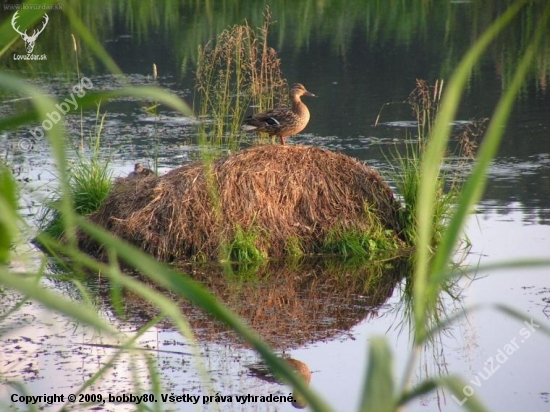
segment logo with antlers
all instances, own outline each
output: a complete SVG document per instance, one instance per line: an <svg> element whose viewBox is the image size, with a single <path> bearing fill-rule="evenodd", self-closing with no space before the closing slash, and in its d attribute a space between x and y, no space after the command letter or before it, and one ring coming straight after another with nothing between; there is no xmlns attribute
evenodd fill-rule
<svg viewBox="0 0 550 412"><path fill-rule="evenodd" d="M12 19L12 26L17 33L20 34L25 43L25 47L27 51L27 54L31 54L34 48L36 40L45 28L49 20L48 16L45 12L44 17L44 21L41 29L37 30L35 29L30 37L27 35L27 31L21 32L17 26L16 28L16 21L18 17L18 11L16 11Z"/></svg>

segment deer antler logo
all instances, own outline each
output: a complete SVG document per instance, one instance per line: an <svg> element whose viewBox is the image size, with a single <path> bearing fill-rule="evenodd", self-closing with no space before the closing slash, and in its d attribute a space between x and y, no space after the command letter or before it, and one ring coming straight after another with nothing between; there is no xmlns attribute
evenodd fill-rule
<svg viewBox="0 0 550 412"><path fill-rule="evenodd" d="M35 43L38 37L45 28L49 20L48 16L45 12L44 16L44 20L42 28L38 30L34 30L32 36L28 36L26 29L23 34L16 25L16 20L19 16L18 15L18 11L16 11L12 19L12 26L17 33L20 34L25 43L25 47L28 54L32 53L33 49L34 49Z"/></svg>

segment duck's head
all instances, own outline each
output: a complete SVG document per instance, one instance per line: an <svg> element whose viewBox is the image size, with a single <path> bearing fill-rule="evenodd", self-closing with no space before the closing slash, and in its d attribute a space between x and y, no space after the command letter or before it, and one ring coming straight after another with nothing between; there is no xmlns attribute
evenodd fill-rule
<svg viewBox="0 0 550 412"><path fill-rule="evenodd" d="M291 96L295 96L299 97L303 96L316 97L316 95L308 91L307 90L303 85L299 83L294 83L296 84L293 84L290 90L290 92Z"/></svg>

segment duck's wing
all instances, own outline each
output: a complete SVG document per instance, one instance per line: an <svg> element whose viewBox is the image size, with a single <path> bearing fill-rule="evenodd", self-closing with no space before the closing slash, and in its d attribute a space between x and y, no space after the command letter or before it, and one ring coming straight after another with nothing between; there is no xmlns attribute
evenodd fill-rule
<svg viewBox="0 0 550 412"><path fill-rule="evenodd" d="M264 123L269 126L278 126L288 118L291 111L291 108L277 108L270 111L263 113L259 113L251 117L255 120Z"/></svg>

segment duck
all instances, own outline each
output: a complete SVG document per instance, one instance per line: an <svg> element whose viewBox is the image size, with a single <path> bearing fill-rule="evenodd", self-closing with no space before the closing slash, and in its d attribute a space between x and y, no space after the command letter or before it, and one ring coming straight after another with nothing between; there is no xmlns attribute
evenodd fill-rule
<svg viewBox="0 0 550 412"><path fill-rule="evenodd" d="M301 83L294 83L290 90L290 98L292 106L283 108L275 108L269 111L246 117L243 123L242 130L247 131L264 132L272 136L278 136L280 140L281 145L285 145L285 138L296 134L305 129L310 119L310 113L307 107L301 100L302 96L316 97L316 95L310 92Z"/></svg>
<svg viewBox="0 0 550 412"><path fill-rule="evenodd" d="M287 356L283 350L282 359L300 376L304 379L305 383L309 385L311 381L312 375L311 371L307 364L299 360ZM264 381L272 383L282 383L278 377L272 374L265 364L256 364L248 366L248 367L252 375ZM304 409L307 405L307 403L303 397L297 392L293 391L292 396L293 397L292 406L297 409Z"/></svg>
<svg viewBox="0 0 550 412"><path fill-rule="evenodd" d="M128 176L129 179L133 179L145 177L149 176L154 175L154 173L151 169L144 167L141 162L140 164L139 162L134 164L134 171L129 173Z"/></svg>
<svg viewBox="0 0 550 412"><path fill-rule="evenodd" d="M308 385L310 384L312 374L308 365L303 362L293 358L285 358L285 361L305 380ZM292 396L293 398L292 406L297 409L303 409L307 406L307 402L305 400L299 393L293 392Z"/></svg>

